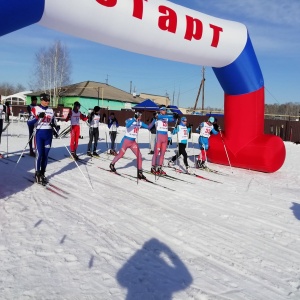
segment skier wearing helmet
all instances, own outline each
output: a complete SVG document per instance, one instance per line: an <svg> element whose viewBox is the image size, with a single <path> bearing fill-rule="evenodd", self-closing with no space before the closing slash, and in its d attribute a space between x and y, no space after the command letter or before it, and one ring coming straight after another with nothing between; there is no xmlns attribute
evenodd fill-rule
<svg viewBox="0 0 300 300"><path fill-rule="evenodd" d="M215 118L210 116L207 122L202 122L196 130L196 131L200 132L199 141L198 139L200 150L200 154L199 152L198 158L196 162L196 168L206 169L207 168L206 163L207 159L206 152L208 150L209 146L209 138L211 134L218 134L218 131L215 130L214 127L213 123L215 122Z"/></svg>
<svg viewBox="0 0 300 300"><path fill-rule="evenodd" d="M109 167L112 172L116 172L115 165L116 162L123 157L127 149L130 148L137 158L138 179L144 179L145 181L146 177L143 175L142 164L142 157L139 146L136 140L138 136L138 133L140 128L144 128L149 130L150 126L141 121L142 114L140 112L136 112L133 118L130 118L125 121L125 127L126 129L125 134L121 142L121 147L119 153L114 158Z"/></svg>

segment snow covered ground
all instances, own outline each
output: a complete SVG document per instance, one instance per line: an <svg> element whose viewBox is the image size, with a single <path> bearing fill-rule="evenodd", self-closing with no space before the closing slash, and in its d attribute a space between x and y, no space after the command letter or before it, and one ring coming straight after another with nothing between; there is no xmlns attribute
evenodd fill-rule
<svg viewBox="0 0 300 300"><path fill-rule="evenodd" d="M166 173L188 182L160 178L156 182L175 191L145 182L138 182L101 170L98 166L108 168L110 156L101 154L102 159L93 159L87 164L79 164L84 177L75 164L68 158L65 146L69 144L69 138L54 139L50 155L54 160L49 161L46 175L52 183L65 191L55 194L25 179L31 179L34 172L34 159L26 154L17 165L12 161L17 161L28 140L26 122L13 123L2 136L1 153L8 149L10 160L2 159L0 163L0 258L0 299L109 299L146 300L154 299L175 300L196 299L260 299L265 300L288 299L300 299L300 145L286 143L287 154L286 163L274 175L210 164L212 168L225 172L227 176L200 171L196 173L221 183L176 173L168 168ZM150 170L152 156L148 154L149 133L141 129L139 136L143 157L143 169ZM136 175L135 160L123 159L116 164L118 172ZM88 141L88 131L86 126L81 126L84 138L80 140L79 153L85 154ZM105 125L101 125L99 150L106 151ZM191 156L198 153L191 140L188 152ZM176 148L174 143L165 157L170 158ZM124 136L121 127L117 142ZM149 179L155 181L154 175L146 174ZM129 149L126 157L134 157Z"/></svg>

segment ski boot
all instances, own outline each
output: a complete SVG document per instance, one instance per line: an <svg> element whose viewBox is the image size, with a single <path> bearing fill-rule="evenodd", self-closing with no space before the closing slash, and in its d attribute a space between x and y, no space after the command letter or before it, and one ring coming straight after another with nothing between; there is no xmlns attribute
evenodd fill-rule
<svg viewBox="0 0 300 300"><path fill-rule="evenodd" d="M174 167L174 163L171 159L169 162L168 160L168 167Z"/></svg>
<svg viewBox="0 0 300 300"><path fill-rule="evenodd" d="M138 170L138 179L144 179L145 181L146 178L143 173L142 170Z"/></svg>
<svg viewBox="0 0 300 300"><path fill-rule="evenodd" d="M79 158L76 154L75 152L71 152L71 158L75 160L76 162Z"/></svg>
<svg viewBox="0 0 300 300"><path fill-rule="evenodd" d="M93 156L91 152L89 151L87 151L87 156L93 157L91 156Z"/></svg>
<svg viewBox="0 0 300 300"><path fill-rule="evenodd" d="M42 184L42 180L41 175L39 171L36 171L35 174L35 182L39 184Z"/></svg>
<svg viewBox="0 0 300 300"><path fill-rule="evenodd" d="M92 155L96 157L99 157L99 155L95 150Z"/></svg>
<svg viewBox="0 0 300 300"><path fill-rule="evenodd" d="M155 175L158 175L156 168L156 166L152 166L151 169L151 173Z"/></svg>
<svg viewBox="0 0 300 300"><path fill-rule="evenodd" d="M34 153L33 149L31 149L29 155L29 156L34 157L36 157L35 152Z"/></svg>
<svg viewBox="0 0 300 300"><path fill-rule="evenodd" d="M163 176L167 175L165 171L163 169L162 171L162 166L158 166L157 171L157 175L162 176Z"/></svg>
<svg viewBox="0 0 300 300"><path fill-rule="evenodd" d="M113 163L110 163L109 168L110 166L110 170L113 172L116 172L116 170Z"/></svg>
<svg viewBox="0 0 300 300"><path fill-rule="evenodd" d="M48 183L48 181L46 177L45 178L45 173L43 172L40 173L41 183L43 185L47 185Z"/></svg>

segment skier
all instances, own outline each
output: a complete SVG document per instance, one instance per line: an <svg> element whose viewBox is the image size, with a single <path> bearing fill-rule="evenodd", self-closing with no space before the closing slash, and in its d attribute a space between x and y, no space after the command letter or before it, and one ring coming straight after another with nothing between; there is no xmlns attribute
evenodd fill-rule
<svg viewBox="0 0 300 300"><path fill-rule="evenodd" d="M151 152L147 153L153 155L154 154L154 150L156 139L156 124L155 124L157 116L157 112L155 112L154 111L153 116L150 122L152 125L152 127L150 129L151 134L150 143L150 151Z"/></svg>
<svg viewBox="0 0 300 300"><path fill-rule="evenodd" d="M11 114L11 110L9 101L6 101L5 104L5 114L6 112L5 116L5 120L7 123L11 123L10 122L9 118Z"/></svg>
<svg viewBox="0 0 300 300"><path fill-rule="evenodd" d="M151 173L157 175L166 175L166 172L163 171L162 168L164 157L168 144L168 122L173 122L178 119L178 114L174 112L173 116L169 115L166 115L167 111L167 107L163 106L161 107L160 108L160 112L157 116L155 121L156 125L157 134L156 139L154 154L152 158L152 162ZM158 158L159 155L159 160Z"/></svg>
<svg viewBox="0 0 300 300"><path fill-rule="evenodd" d="M175 128L174 129L172 133L173 135L177 134L178 140L178 150L176 154L171 159L168 163L168 166L171 167L174 165L174 161L182 154L184 159L184 164L186 168L187 173L188 171L189 165L188 165L186 149L190 128L187 128L186 123L187 125L187 118L182 116L180 124Z"/></svg>
<svg viewBox="0 0 300 300"><path fill-rule="evenodd" d="M50 98L48 94L44 93L40 95L41 104L37 106L33 107L31 112L33 116L33 118L27 121L29 126L34 125L36 129L35 140L36 149L35 170L35 179L37 183L45 185L47 182L45 175L48 159L48 155L51 148L52 140L52 128L56 128L56 121L53 109L49 107Z"/></svg>
<svg viewBox="0 0 300 300"><path fill-rule="evenodd" d="M209 141L208 141L211 134L215 134L214 135L218 134L218 131L215 130L214 127L213 123L215 122L215 118L210 116L207 122L202 122L196 130L198 133L200 130L200 134L198 142L199 142L200 152L198 156L198 160L196 162L196 167L199 168L205 169L207 168L206 163L207 159L206 152L208 150L209 146Z"/></svg>
<svg viewBox="0 0 300 300"><path fill-rule="evenodd" d="M123 157L127 149L130 148L137 158L138 178L141 179L145 179L147 178L143 175L142 166L142 156L138 145L136 141L139 129L142 127L143 128L149 129L149 126L142 122L141 120L142 114L138 112L136 112L134 116L134 118L127 119L125 122L125 127L126 129L125 134L121 142L121 147L119 152L117 156L115 156L111 164L110 163L110 168L112 172L116 172L115 165L115 164L119 159Z"/></svg>
<svg viewBox="0 0 300 300"><path fill-rule="evenodd" d="M74 160L78 160L79 158L76 153L77 147L78 149L78 144L80 133L80 120L87 121L88 118L83 114L80 111L81 104L77 101L73 103L73 109L68 115L65 121L71 121L71 131L70 148L71 156Z"/></svg>
<svg viewBox="0 0 300 300"><path fill-rule="evenodd" d="M97 152L97 145L99 137L99 133L100 113L100 108L99 106L95 106L88 118L88 123L90 124L89 133L89 140L87 152L87 155L93 157L91 156L95 156L98 157L99 155ZM93 139L94 141L93 154L91 151L92 145Z"/></svg>
<svg viewBox="0 0 300 300"><path fill-rule="evenodd" d="M27 106L28 118L28 120L31 120L35 118L33 114L32 113L32 108L36 106L37 104L37 98L36 96L32 96L31 99L31 104ZM29 138L30 156L35 157L35 154L33 150L32 142L33 138L32 138L34 130L34 123L33 125L29 125L29 123L27 123L29 132Z"/></svg>
<svg viewBox="0 0 300 300"><path fill-rule="evenodd" d="M111 141L111 145L110 154L115 155L117 155L117 153L115 149L115 142L117 134L117 129L119 126L118 120L115 117L114 113L112 112L110 115L108 122L109 133Z"/></svg>
<svg viewBox="0 0 300 300"><path fill-rule="evenodd" d="M1 143L1 139L3 128L3 121L5 117L5 107L2 103L1 105L1 94L0 97L0 145ZM0 159L4 157L2 156L4 155L0 154Z"/></svg>

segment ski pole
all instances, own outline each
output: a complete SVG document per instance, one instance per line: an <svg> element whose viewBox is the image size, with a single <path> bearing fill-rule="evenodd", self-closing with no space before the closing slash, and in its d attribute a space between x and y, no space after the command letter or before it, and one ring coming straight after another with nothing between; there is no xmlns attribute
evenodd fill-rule
<svg viewBox="0 0 300 300"><path fill-rule="evenodd" d="M8 127L7 130L7 151L6 155L8 158Z"/></svg>
<svg viewBox="0 0 300 300"><path fill-rule="evenodd" d="M108 153L109 155L108 150L108 144L107 131L105 131L105 135L106 147L107 149L106 152L108 158Z"/></svg>
<svg viewBox="0 0 300 300"><path fill-rule="evenodd" d="M177 119L175 124L175 128L174 129L176 130L177 144L177 149L176 160L176 164L179 169L179 145L178 132L179 128L178 130L177 127L178 119Z"/></svg>
<svg viewBox="0 0 300 300"><path fill-rule="evenodd" d="M231 169L232 175L233 173L232 168L229 157L225 143L222 135L221 130L219 130L222 142L223 142L224 149L228 160L229 165Z"/></svg>
<svg viewBox="0 0 300 300"><path fill-rule="evenodd" d="M29 139L21 153L21 155L20 155L18 160L17 161L15 166L12 172L13 174L17 166L25 151L27 147L31 140L35 137L37 130L38 129L35 129Z"/></svg>
<svg viewBox="0 0 300 300"><path fill-rule="evenodd" d="M136 161L137 175L137 183L138 185L139 175L138 165L140 150L139 151L138 141L138 130L137 132L136 140L137 146L137 156Z"/></svg>
<svg viewBox="0 0 300 300"><path fill-rule="evenodd" d="M84 174L80 168L78 164L74 158L74 161L76 165L86 181L93 191L94 191L94 189ZM63 143L64 147L65 147L70 155L71 156L72 156L70 151L67 146L66 146L64 142ZM53 127L54 130L57 135L58 135L57 131L55 127ZM61 137L58 138L63 141Z"/></svg>

